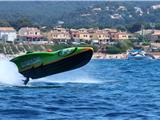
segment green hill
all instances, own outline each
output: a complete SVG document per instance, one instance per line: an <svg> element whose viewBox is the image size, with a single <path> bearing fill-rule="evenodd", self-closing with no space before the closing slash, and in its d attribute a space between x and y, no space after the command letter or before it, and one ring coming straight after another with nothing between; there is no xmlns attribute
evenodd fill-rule
<svg viewBox="0 0 160 120"><path fill-rule="evenodd" d="M58 24L58 21L61 21L65 27L99 27L122 26L139 22L156 23L160 23L160 8L154 8L155 5L159 5L160 1L140 1L142 2L124 1L115 2L107 1L69 1L71 2L63 1L49 1L45 2L40 1L12 2L7 2L1 1L0 4L0 23L1 27L2 25L6 26L10 24L13 26L15 21L24 18L30 20L34 25L47 26L53 26Z"/></svg>

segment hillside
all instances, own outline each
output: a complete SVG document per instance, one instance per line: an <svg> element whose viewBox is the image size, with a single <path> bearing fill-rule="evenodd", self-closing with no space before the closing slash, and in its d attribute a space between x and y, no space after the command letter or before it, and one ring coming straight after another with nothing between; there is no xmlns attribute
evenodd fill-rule
<svg viewBox="0 0 160 120"><path fill-rule="evenodd" d="M147 1L135 2L131 1L125 2L121 1L117 2L103 1L98 2L96 1L87 1L67 2L61 1L43 2L37 1L31 2L27 1L29 2L0 2L0 20L3 21L12 21L17 20L21 18L26 18L30 20L36 25L41 25L52 26L56 25L60 23L67 27L101 27L122 26L127 24L131 24L139 22L158 23L160 23L160 1L153 2L151 1L145 2Z"/></svg>

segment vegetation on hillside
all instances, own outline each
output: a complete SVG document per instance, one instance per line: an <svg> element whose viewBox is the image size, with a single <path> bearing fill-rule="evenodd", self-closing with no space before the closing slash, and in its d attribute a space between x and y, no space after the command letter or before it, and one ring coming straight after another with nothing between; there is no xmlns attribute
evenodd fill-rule
<svg viewBox="0 0 160 120"><path fill-rule="evenodd" d="M153 5L160 4L160 1L138 1L140 2L134 1L115 1L117 2L111 1L100 1L102 2L94 1L69 1L71 2L63 1L31 1L19 2L13 1L15 2L10 2L0 1L0 26L12 26L18 29L24 26L37 26L41 27L45 26L52 27L60 24L64 27L73 28L78 28L87 27L85 28L94 27L104 28L107 27L116 27L122 30L127 30L131 32L134 32L140 29L144 24L144 28L151 28L160 29L160 18L159 20L160 12L160 8L153 9ZM116 16L117 18L112 18Z"/></svg>
<svg viewBox="0 0 160 120"><path fill-rule="evenodd" d="M118 54L126 52L127 50L132 48L133 47L133 43L129 40L122 40L124 41L120 41L115 44L111 45L108 45L106 48L106 53L111 54Z"/></svg>
<svg viewBox="0 0 160 120"><path fill-rule="evenodd" d="M8 54L15 55L13 54L25 53L29 51L31 52L32 51L47 51L48 49L52 49L54 51L70 47L91 47L95 50L93 51L97 51L98 48L95 46L87 44L76 45L62 44L53 44L55 45L51 44L46 45L44 44L45 45L34 44L30 45L32 44L16 44L10 43L4 44L0 43L0 53Z"/></svg>

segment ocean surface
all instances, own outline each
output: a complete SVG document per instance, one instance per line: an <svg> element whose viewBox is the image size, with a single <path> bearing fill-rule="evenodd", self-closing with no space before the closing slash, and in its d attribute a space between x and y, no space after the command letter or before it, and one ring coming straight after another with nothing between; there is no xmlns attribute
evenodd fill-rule
<svg viewBox="0 0 160 120"><path fill-rule="evenodd" d="M25 120L159 120L160 118L160 61L158 60L115 60L92 60L89 64L77 70L72 71L47 77L47 78L31 81L28 86L22 86L0 85L0 120L18 120L16 119ZM7 76L7 72L5 75Z"/></svg>

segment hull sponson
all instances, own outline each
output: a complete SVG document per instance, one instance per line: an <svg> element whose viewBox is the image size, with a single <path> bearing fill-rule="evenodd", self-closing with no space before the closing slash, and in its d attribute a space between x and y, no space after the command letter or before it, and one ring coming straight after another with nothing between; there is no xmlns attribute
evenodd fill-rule
<svg viewBox="0 0 160 120"><path fill-rule="evenodd" d="M93 52L92 50L88 50L72 56L58 61L56 62L51 63L46 65L41 65L41 66L36 68L32 68L28 70L21 72L21 74L22 74L26 77L31 77L29 78L35 79L44 77L58 73L59 73L75 69L80 67L88 63L90 60L92 56Z"/></svg>

